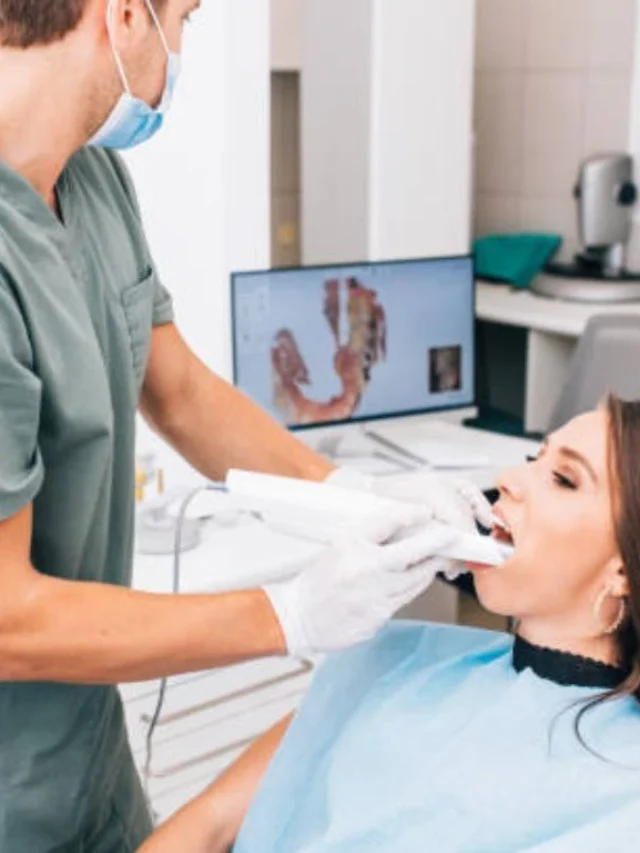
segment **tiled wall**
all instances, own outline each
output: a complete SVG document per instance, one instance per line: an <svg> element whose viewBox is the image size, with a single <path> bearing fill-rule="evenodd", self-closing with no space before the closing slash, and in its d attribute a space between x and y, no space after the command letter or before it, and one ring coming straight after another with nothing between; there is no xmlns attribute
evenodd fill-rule
<svg viewBox="0 0 640 853"><path fill-rule="evenodd" d="M604 150L626 150L628 143L630 98L637 0L478 0L475 124L476 128L475 229L477 236L494 231L547 230L562 234L565 238L563 256L570 257L577 247L576 206L571 194L580 161L586 156ZM640 260L640 233L635 234L631 261Z"/></svg>
<svg viewBox="0 0 640 853"><path fill-rule="evenodd" d="M299 95L299 74L294 72L277 72L272 74L272 175L271 201L272 221L272 267L299 266L301 256L300 233L301 186L300 167Z"/></svg>

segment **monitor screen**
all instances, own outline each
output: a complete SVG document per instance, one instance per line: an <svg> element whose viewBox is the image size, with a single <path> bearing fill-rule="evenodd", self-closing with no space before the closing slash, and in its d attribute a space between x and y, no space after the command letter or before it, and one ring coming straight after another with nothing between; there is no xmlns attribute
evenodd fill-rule
<svg viewBox="0 0 640 853"><path fill-rule="evenodd" d="M467 406L474 402L474 333L475 291L473 259L465 257L387 262L242 273L232 275L232 311L235 384L279 420L291 428L404 415Z"/></svg>

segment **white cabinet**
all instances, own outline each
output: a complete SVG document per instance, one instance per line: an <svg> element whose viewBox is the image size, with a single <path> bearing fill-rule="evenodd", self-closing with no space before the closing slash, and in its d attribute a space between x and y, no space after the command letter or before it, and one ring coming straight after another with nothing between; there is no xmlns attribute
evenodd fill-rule
<svg viewBox="0 0 640 853"><path fill-rule="evenodd" d="M297 707L310 682L312 664L280 659L268 659L170 679L168 683L163 706L155 731L148 777L148 788L154 810L160 819L164 819L207 786L257 737ZM122 687L128 729L136 763L143 774L147 758L146 738L158 699L159 682Z"/></svg>
<svg viewBox="0 0 640 853"><path fill-rule="evenodd" d="M159 819L164 819L200 792L240 755L255 738L293 711L299 704L311 681L313 665L283 658L271 658L168 679L162 710L155 728L148 778L148 788L153 808ZM181 588L189 592L225 590L230 588L257 585L278 574L275 566L309 558L309 543L283 551L284 537L262 538L253 525L242 526L235 533L210 523L198 548L184 555L181 564ZM136 765L143 774L147 757L146 738L157 705L160 681L121 686L129 735ZM168 592L172 589L172 557L136 556L134 566L134 587L157 593ZM195 506L199 514L210 515L227 508L223 499L211 493ZM255 547L247 549L247 538L255 540L252 545L266 549L260 564Z"/></svg>

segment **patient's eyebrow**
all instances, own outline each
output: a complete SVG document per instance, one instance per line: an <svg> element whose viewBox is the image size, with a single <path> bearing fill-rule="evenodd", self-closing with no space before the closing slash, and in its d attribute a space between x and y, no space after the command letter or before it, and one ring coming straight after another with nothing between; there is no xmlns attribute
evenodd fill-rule
<svg viewBox="0 0 640 853"><path fill-rule="evenodd" d="M593 467L587 458L577 450L566 446L561 446L556 449L559 454L579 463L585 468L593 482L597 484L598 482L598 477ZM543 439L542 446L542 451L546 450L550 446L551 442L549 435Z"/></svg>
<svg viewBox="0 0 640 853"><path fill-rule="evenodd" d="M587 471L594 483L598 484L598 478L596 472L587 458L578 451L572 448L563 446L563 447L558 448L558 452L562 455L567 457L581 464Z"/></svg>

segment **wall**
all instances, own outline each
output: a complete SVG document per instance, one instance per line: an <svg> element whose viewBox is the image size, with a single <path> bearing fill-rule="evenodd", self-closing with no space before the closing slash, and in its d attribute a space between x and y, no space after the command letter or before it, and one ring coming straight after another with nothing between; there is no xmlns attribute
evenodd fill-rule
<svg viewBox="0 0 640 853"><path fill-rule="evenodd" d="M475 234L494 231L549 230L565 235L564 257L570 257L577 247L577 224L572 189L581 159L600 150L627 150L630 130L630 104L636 28L636 0L477 0L477 32L475 122L477 138L476 161ZM640 252L640 240L636 234L631 260Z"/></svg>
<svg viewBox="0 0 640 853"><path fill-rule="evenodd" d="M640 164L640 0L636 0L636 20L634 46L634 58L632 76L629 145L629 149L635 159L636 164ZM634 230L632 240L631 262L634 269L640 269L640 205L635 209L634 224ZM640 176L640 167L638 165L636 177Z"/></svg>
<svg viewBox="0 0 640 853"><path fill-rule="evenodd" d="M303 0L271 0L271 68L275 71L299 71L301 62L301 17Z"/></svg>
<svg viewBox="0 0 640 853"><path fill-rule="evenodd" d="M271 218L272 222L271 247L271 263L273 267L298 266L301 262L301 229L300 225L301 197L300 134L300 73L289 72L273 72L271 80Z"/></svg>
<svg viewBox="0 0 640 853"><path fill-rule="evenodd" d="M370 137L372 94L371 90L373 37L372 8L374 0L298 0L305 3L302 28L302 184L303 256L306 263L361 260L369 257L368 213L370 206Z"/></svg>
<svg viewBox="0 0 640 853"><path fill-rule="evenodd" d="M302 65L303 257L309 263L446 254L468 251L470 239L474 1L464 0L448 3L434 0L304 0Z"/></svg>
<svg viewBox="0 0 640 853"><path fill-rule="evenodd" d="M468 251L470 239L472 131L474 0L457 0L445 3L440 0L375 0L376 19L374 23L372 143L370 225L370 256L375 258L454 254Z"/></svg>
<svg viewBox="0 0 640 853"><path fill-rule="evenodd" d="M303 0L270 0L271 54L271 265L276 268L301 265L301 178L300 147L300 80Z"/></svg>
<svg viewBox="0 0 640 853"><path fill-rule="evenodd" d="M174 296L178 325L189 343L206 363L226 377L231 374L229 276L231 269L265 268L269 262L269 19L264 0L219 0L204 4L185 36L183 71L167 126L150 142L126 155L137 187L149 240L162 278Z"/></svg>

